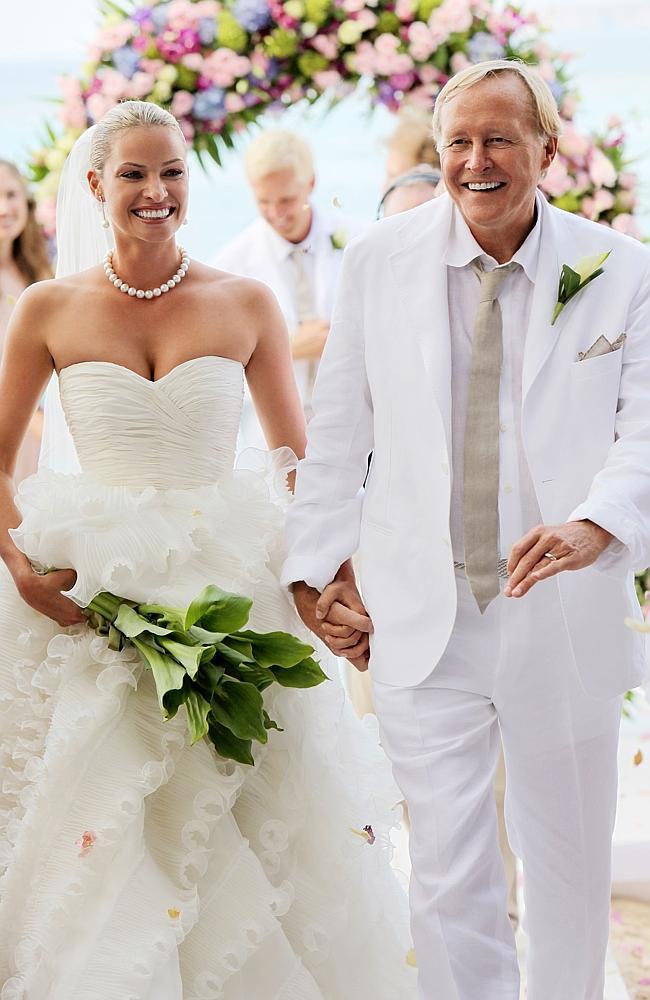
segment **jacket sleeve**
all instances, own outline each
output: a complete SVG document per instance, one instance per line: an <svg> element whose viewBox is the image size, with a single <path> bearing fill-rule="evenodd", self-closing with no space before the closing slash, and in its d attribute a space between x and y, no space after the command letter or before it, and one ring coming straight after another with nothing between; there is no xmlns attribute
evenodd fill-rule
<svg viewBox="0 0 650 1000"><path fill-rule="evenodd" d="M290 507L287 522L287 554L281 580L286 584L303 580L320 591L332 580L341 564L355 552L358 546L364 483L373 442L373 408L366 370L363 313L364 277L360 259L362 248L355 240L344 252L330 331L320 364L313 396L313 415L309 424L306 457L299 463L294 500Z"/></svg>
<svg viewBox="0 0 650 1000"><path fill-rule="evenodd" d="M647 264L629 310L623 356L618 406L615 427L615 440L609 451L604 467L593 479L587 498L571 514L568 520L590 519L612 533L616 538L595 564L597 569L622 575L634 568L640 570L650 565L650 264Z"/></svg>

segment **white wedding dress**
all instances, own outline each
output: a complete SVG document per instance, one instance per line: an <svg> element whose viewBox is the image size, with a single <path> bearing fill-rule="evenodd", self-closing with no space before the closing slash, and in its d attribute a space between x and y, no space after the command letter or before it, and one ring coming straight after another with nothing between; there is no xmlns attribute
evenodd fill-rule
<svg viewBox="0 0 650 1000"><path fill-rule="evenodd" d="M183 713L163 724L150 674L130 652L115 653L85 625L63 630L22 603L4 567L0 579L0 991L1 1000L268 1000L413 1000L416 974L409 965L406 897L390 869L389 833L398 796L375 736L356 721L346 704L333 659L321 661L332 681L312 690L267 690L269 710L285 731L272 733L254 768L223 762L206 741L189 747ZM232 471L242 399L243 367L229 358L205 357L183 363L155 383L115 364L87 361L61 372L61 397L83 471L69 476L44 471L24 482L17 499L23 518L14 540L36 565L75 568L78 578L71 595L82 605L103 589L128 598L184 605L209 582L254 598L251 628L305 633L277 576L287 490L276 453L274 470ZM370 823L376 842L357 833Z"/></svg>

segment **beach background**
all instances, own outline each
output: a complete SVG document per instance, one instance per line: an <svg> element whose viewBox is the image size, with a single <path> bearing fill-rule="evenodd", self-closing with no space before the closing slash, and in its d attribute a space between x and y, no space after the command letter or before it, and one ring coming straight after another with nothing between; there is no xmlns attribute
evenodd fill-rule
<svg viewBox="0 0 650 1000"><path fill-rule="evenodd" d="M640 221L645 234L650 237L650 5L647 0L528 0L523 7L538 14L551 29L550 41L559 51L574 53L572 73L582 97L577 123L582 128L603 129L611 114L622 118L628 138L626 148L640 177ZM100 21L95 0L31 0L2 6L0 44L0 157L26 164L30 150L39 146L45 119L56 122L57 77L66 73L77 75L85 59L85 49ZM317 167L317 202L330 208L335 198L343 213L372 220L383 180L385 153L383 141L393 129L394 117L382 107L370 113L362 94L356 94L325 114L321 107L296 106L279 115L267 115L262 124L281 124L303 133L313 145ZM205 261L255 217L255 206L244 179L241 152L249 138L242 136L235 150L224 155L224 167L211 166L206 174L192 158L190 224L183 232L183 242L191 254Z"/></svg>

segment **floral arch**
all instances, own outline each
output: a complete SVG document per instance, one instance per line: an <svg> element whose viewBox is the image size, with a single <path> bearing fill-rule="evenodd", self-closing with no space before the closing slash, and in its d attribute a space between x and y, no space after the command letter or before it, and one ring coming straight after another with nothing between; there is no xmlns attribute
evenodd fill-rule
<svg viewBox="0 0 650 1000"><path fill-rule="evenodd" d="M551 51L537 18L509 2L497 3L492 0L161 0L118 3L102 0L103 23L89 47L87 61L78 77L62 77L58 127L47 126L46 142L33 155L31 165L42 223L52 232L59 170L77 136L123 98L140 98L160 104L177 116L188 142L203 162L207 156L220 164L223 151L233 146L233 137L249 128L266 110L299 102L334 101L362 84L372 105L382 104L394 112L407 102L430 108L446 80L468 64L498 57L515 57L538 66L554 93L566 125L557 159L542 186L553 204L640 237L634 217L636 177L627 167L620 120L609 120L600 134L581 134L572 122L578 101L567 70L568 56Z"/></svg>

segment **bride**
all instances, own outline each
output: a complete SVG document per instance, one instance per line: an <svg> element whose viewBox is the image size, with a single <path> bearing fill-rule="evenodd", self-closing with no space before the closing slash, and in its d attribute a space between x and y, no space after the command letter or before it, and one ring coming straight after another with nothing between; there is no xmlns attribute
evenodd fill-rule
<svg viewBox="0 0 650 1000"><path fill-rule="evenodd" d="M188 184L185 143L175 119L155 105L126 101L80 138L70 157L60 200L60 272L81 270L28 288L15 310L0 377L0 886L0 995L3 1000L348 1000L407 1000L415 996L414 972L409 966L406 900L389 867L392 806L398 797L379 749L346 707L333 660L320 660L332 680L317 689L270 694L268 708L280 725L250 767L223 761L205 741L189 747L181 714L163 725L151 675L128 651L114 652L86 626L82 608L102 589L136 601L159 601L183 606L209 582L253 598L252 629L302 632L290 600L277 581L288 467L281 450L255 471L232 470L245 373L271 448L303 453L304 430L285 330L275 301L264 286L190 261L174 240L187 212ZM53 368L58 373L61 402L78 457L79 472L64 475L53 461L24 483L14 504L11 473L21 440ZM111 226L116 250L104 268L97 250ZM33 567L59 567L42 576Z"/></svg>

